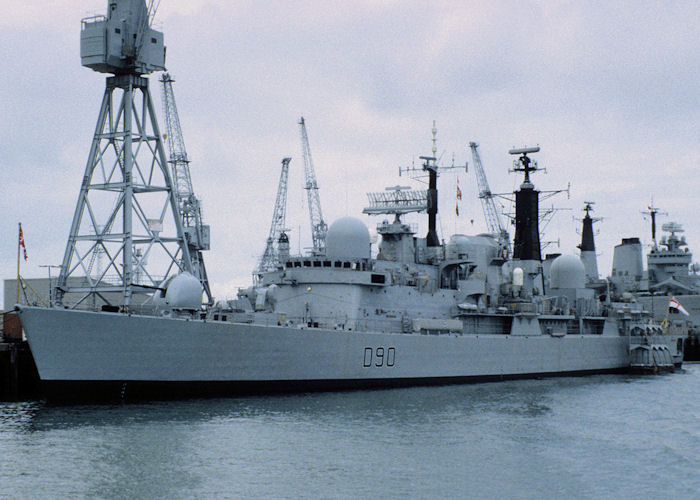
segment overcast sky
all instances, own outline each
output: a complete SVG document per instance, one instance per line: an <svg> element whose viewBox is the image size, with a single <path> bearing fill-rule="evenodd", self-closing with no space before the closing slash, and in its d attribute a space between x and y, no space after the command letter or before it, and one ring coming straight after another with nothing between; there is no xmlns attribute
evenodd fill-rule
<svg viewBox="0 0 700 500"><path fill-rule="evenodd" d="M697 2L622 2L286 1L162 0L155 24L164 31L168 69L176 81L174 87L195 189L203 204L204 217L212 229L212 250L204 255L216 298L233 297L237 286L247 285L268 233L282 157L291 155L288 220L293 250L310 246L309 222L302 190L303 167L297 121L305 116L326 222L348 215L360 217L372 231L380 220L361 215L368 192L399 184L421 188L420 182L398 176L398 167L410 165L419 155L430 154L432 122L437 121L437 149L443 165L472 163L467 143L477 141L493 192L511 192L522 180L508 171L513 159L506 153L512 146L541 145L537 160L548 172L533 176L539 190L571 187L570 199L564 194L544 202L562 208L546 229L545 240L556 241L543 252L575 253L584 200L596 201L598 263L603 277L609 275L613 248L624 237L637 236L650 243L649 225L641 213L651 200L669 215L659 219L684 225L688 241L700 261L700 205L697 198L700 161L700 10ZM2 172L0 278L15 278L18 222L22 222L30 259L21 268L24 277L46 277L43 265L61 262L103 92L105 75L81 67L79 53L80 18L106 12L106 0L26 1L6 4L0 21L0 168ZM486 230L472 168L458 177L464 195L458 220L454 214L456 173L444 173L439 180L441 237L446 240L455 232L473 234ZM152 95L160 102L159 75L151 75ZM425 215L406 219L426 227Z"/></svg>

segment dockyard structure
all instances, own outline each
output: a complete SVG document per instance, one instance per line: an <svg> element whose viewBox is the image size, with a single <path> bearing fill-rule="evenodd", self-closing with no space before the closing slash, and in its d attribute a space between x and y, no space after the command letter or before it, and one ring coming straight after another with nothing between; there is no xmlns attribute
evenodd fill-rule
<svg viewBox="0 0 700 500"><path fill-rule="evenodd" d="M19 303L25 305L48 306L55 305L55 292L56 278L51 279L45 278L22 278ZM84 294L77 292L69 292L63 296L63 307L87 310L101 310L103 306L108 306L120 303L121 296L120 292L110 292L104 300L95 294L90 301L82 301L79 305L78 303ZM12 311L18 302L16 294L17 286L17 279L4 279L4 290L3 311ZM75 277L68 282L70 287L79 287L85 285L85 278ZM133 305L138 306L144 304L148 297L144 295L139 295Z"/></svg>
<svg viewBox="0 0 700 500"><path fill-rule="evenodd" d="M81 63L87 68L107 74L105 89L87 161L56 288L55 298L56 304L66 306L69 294L80 295L76 305L105 303L108 308L127 307L162 289L165 283L183 271L199 275L194 269L173 179L149 88L148 73L165 70L165 48L162 33L152 28L157 2L140 0L108 1L108 14L83 19L80 32Z"/></svg>

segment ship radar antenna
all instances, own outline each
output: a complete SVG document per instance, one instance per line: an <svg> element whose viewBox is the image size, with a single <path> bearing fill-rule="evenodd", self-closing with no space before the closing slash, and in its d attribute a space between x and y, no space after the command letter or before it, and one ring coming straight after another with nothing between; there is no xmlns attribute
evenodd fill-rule
<svg viewBox="0 0 700 500"><path fill-rule="evenodd" d="M604 220L604 217L591 217L591 213L595 211L594 210L593 205L596 203L592 201L584 201L584 206L581 211L585 212L584 218L580 219L574 216L573 215L572 220L581 221L585 221L590 220L592 224Z"/></svg>
<svg viewBox="0 0 700 500"><path fill-rule="evenodd" d="M509 154L514 155L519 155L518 159L514 160L512 171L519 172L524 172L524 180L523 184L531 184L530 178L529 176L530 172L534 172L540 170L537 166L537 162L532 160L527 155L531 153L535 153L540 151L539 145L534 147L516 148L509 150Z"/></svg>
<svg viewBox="0 0 700 500"><path fill-rule="evenodd" d="M428 192L425 190L413 190L408 186L397 186L386 187L384 192L379 192L367 193L369 205L363 209L363 213L370 215L391 214L395 215L395 221L399 221L401 215L413 212L424 212L428 210Z"/></svg>

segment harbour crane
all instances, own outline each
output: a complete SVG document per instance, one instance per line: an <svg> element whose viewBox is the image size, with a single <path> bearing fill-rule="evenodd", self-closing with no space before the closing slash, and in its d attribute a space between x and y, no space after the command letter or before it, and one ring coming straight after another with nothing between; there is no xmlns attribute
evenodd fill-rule
<svg viewBox="0 0 700 500"><path fill-rule="evenodd" d="M166 137L169 153L169 163L171 168L177 202L194 274L200 281L207 297L208 304L213 302L202 252L210 249L210 226L202 224L201 206L200 200L196 198L192 185L189 165L190 161L187 154L173 90L174 81L169 73L164 73L160 81L162 85L163 107L166 124Z"/></svg>
<svg viewBox="0 0 700 500"><path fill-rule="evenodd" d="M162 33L152 27L159 0L109 0L107 14L84 18L81 23L80 50L82 66L106 75L105 89L87 161L56 288L55 298L57 306L118 309L142 303L171 278L182 272L194 273L173 183L149 88L148 74L165 70L165 48ZM93 265L103 255L107 264L94 273ZM67 294L71 303L63 304Z"/></svg>
<svg viewBox="0 0 700 500"><path fill-rule="evenodd" d="M469 145L471 150L475 168L478 188L483 210L487 225L488 231L496 236L502 251L506 252L509 257L511 252L510 237L508 232L500 219L494 200L494 194L491 192L483 167L478 150L478 144L470 141Z"/></svg>
<svg viewBox="0 0 700 500"><path fill-rule="evenodd" d="M269 235L267 239L266 246L255 271L255 275L259 275L265 272L275 270L280 260L278 243L281 241L289 241L286 232L286 208L289 164L292 158L287 157L282 160L281 172Z"/></svg>
<svg viewBox="0 0 700 500"><path fill-rule="evenodd" d="M305 177L305 183L304 187L307 191L307 196L313 246L312 252L316 255L324 255L326 246L326 235L328 227L323 218L315 173L304 119L302 116L299 122L300 128Z"/></svg>

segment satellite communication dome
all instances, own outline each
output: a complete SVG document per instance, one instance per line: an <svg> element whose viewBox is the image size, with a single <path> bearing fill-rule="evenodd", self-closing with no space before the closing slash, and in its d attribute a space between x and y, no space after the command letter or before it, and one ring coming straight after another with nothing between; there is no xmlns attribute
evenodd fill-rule
<svg viewBox="0 0 700 500"><path fill-rule="evenodd" d="M550 270L550 281L552 289L564 289L585 288L585 268L583 263L580 258L573 255L561 255L553 261Z"/></svg>
<svg viewBox="0 0 700 500"><path fill-rule="evenodd" d="M199 309L202 303L202 297L203 289L199 280L194 276L187 272L183 272L172 279L167 288L165 299L165 303L169 306L175 309L185 309L194 310Z"/></svg>
<svg viewBox="0 0 700 500"><path fill-rule="evenodd" d="M327 256L333 258L346 259L369 258L370 246L370 237L369 232L365 224L359 219L352 217L344 217L335 221L329 228L326 237L326 252Z"/></svg>

